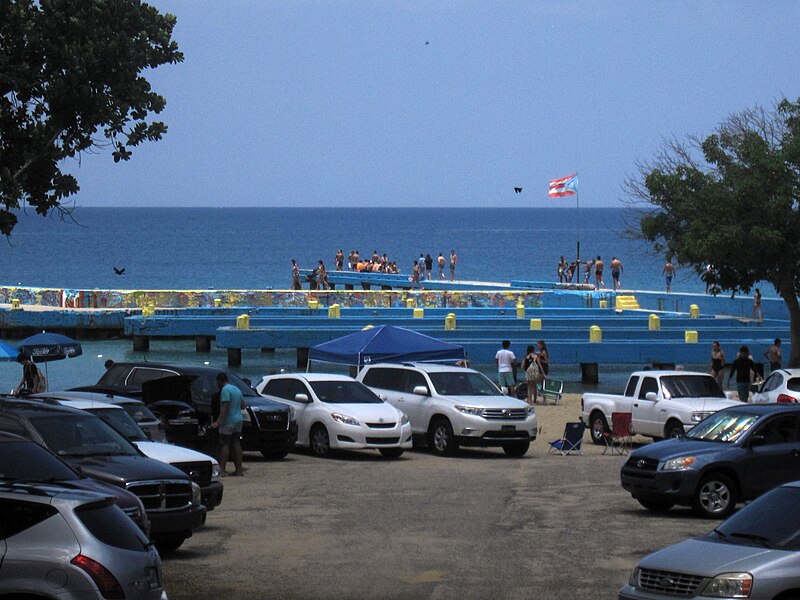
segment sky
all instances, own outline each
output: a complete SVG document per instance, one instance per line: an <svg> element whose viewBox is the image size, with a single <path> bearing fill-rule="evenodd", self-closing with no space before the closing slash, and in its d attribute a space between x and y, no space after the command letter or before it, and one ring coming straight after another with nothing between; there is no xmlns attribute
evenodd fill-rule
<svg viewBox="0 0 800 600"><path fill-rule="evenodd" d="M670 136L707 135L728 115L757 105L770 106L777 98L800 98L800 3L792 1L470 1L196 1L153 0L151 4L178 17L174 36L186 61L145 72L155 89L168 100L161 117L170 129L163 140L137 148L130 162L115 164L107 150L85 155L67 168L79 178L78 206L143 206L294 207L337 206L518 207L575 206L575 197L548 199L548 181L578 172L580 206L622 206L624 180Z"/></svg>

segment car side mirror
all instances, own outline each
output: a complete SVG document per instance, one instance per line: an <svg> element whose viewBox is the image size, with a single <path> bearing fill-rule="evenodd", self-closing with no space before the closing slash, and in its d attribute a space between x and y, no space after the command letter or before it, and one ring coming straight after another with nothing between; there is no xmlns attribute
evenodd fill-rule
<svg viewBox="0 0 800 600"><path fill-rule="evenodd" d="M645 394L645 399L649 401L655 402L659 399L657 393L653 392L649 392Z"/></svg>
<svg viewBox="0 0 800 600"><path fill-rule="evenodd" d="M413 388L413 394L423 396L429 396L430 394L428 389L426 386L418 385Z"/></svg>
<svg viewBox="0 0 800 600"><path fill-rule="evenodd" d="M243 377L242 380L247 386L252 388L252 382L250 378Z"/></svg>
<svg viewBox="0 0 800 600"><path fill-rule="evenodd" d="M297 402L303 403L307 403L309 402L309 398L307 394L301 393L296 393L294 399Z"/></svg>

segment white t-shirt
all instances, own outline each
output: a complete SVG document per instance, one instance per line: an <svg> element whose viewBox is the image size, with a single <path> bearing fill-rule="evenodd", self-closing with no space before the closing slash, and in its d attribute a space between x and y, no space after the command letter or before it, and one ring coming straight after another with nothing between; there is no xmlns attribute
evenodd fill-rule
<svg viewBox="0 0 800 600"><path fill-rule="evenodd" d="M497 362L498 366L498 372L512 372L512 361L516 359L515 355L511 350L502 349L497 352L496 357Z"/></svg>

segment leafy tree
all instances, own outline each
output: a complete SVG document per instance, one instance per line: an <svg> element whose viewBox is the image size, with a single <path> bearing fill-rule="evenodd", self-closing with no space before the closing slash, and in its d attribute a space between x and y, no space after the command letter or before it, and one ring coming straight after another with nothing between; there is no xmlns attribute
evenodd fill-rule
<svg viewBox="0 0 800 600"><path fill-rule="evenodd" d="M787 306L790 317L791 351L789 366L800 367L800 307L798 300L800 285L800 100L794 103L784 99L772 109L754 108L729 116L708 138L688 137L684 142L674 138L664 142L651 162L638 164L638 174L628 179L624 185L632 204L647 208L639 223L640 236L652 243L656 251L673 255L681 264L693 267L700 274L710 262L716 269L716 285L723 290L748 293L759 280L771 283Z"/></svg>
<svg viewBox="0 0 800 600"><path fill-rule="evenodd" d="M167 130L165 123L147 120L151 113L160 113L166 105L165 99L153 91L141 72L163 64L181 62L183 58L171 36L176 18L137 0L0 0L0 233L9 236L17 222L16 212L25 202L43 216L53 210L70 211L61 203L80 189L76 178L61 171L64 161L96 148L111 147L114 161L129 160L133 148L144 142L159 140Z"/></svg>

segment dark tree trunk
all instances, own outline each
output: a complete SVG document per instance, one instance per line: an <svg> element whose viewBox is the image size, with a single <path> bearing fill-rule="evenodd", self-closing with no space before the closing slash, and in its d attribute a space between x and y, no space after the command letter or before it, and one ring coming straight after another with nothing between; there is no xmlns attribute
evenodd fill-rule
<svg viewBox="0 0 800 600"><path fill-rule="evenodd" d="M793 287L787 286L788 289L783 288L779 290L780 295L786 303L790 318L790 333L791 351L787 367L792 368L800 367L800 304L798 301L797 295Z"/></svg>

